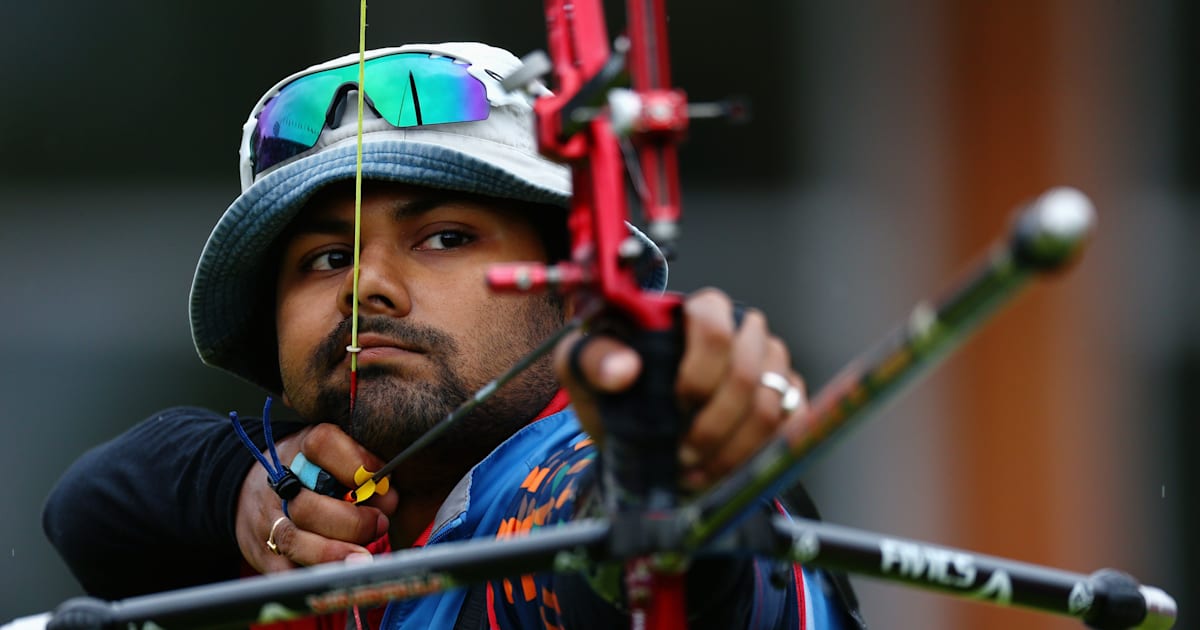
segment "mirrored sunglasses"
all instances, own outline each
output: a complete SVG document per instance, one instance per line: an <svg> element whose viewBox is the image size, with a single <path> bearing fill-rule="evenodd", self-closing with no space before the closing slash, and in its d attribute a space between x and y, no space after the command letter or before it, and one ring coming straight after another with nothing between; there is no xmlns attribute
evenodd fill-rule
<svg viewBox="0 0 1200 630"><path fill-rule="evenodd" d="M416 52L391 54L367 60L364 66L364 102L381 118L397 128L483 120L487 118L490 110L486 88L480 79L470 74L467 64L448 57ZM357 62L348 65L320 70L294 79L277 88L275 95L267 97L253 118L254 124L248 142L251 178L276 165L313 147L325 127L336 125L343 97L358 86L359 70Z"/></svg>

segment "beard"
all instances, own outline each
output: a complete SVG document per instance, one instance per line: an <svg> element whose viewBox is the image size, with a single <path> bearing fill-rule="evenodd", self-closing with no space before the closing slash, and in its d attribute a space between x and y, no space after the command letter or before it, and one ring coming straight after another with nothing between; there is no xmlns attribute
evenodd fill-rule
<svg viewBox="0 0 1200 630"><path fill-rule="evenodd" d="M496 322L489 330L471 330L478 347L467 353L457 338L432 326L384 316L360 318L360 333L377 333L421 352L423 365L370 364L359 368L356 400L351 411L348 380L343 361L351 322L343 320L314 353L309 368L328 377L309 380L319 384L312 417L336 423L354 440L387 462L428 432L480 389L563 325L562 303L551 297L533 296L514 304L512 311L491 312L485 321ZM546 406L558 387L549 355L542 357L407 460L393 480L415 491L452 486L467 470L532 419Z"/></svg>

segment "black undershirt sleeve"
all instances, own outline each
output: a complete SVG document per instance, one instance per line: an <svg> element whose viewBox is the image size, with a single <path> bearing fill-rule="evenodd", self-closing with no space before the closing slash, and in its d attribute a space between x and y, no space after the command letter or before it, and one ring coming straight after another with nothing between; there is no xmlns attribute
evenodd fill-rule
<svg viewBox="0 0 1200 630"><path fill-rule="evenodd" d="M43 529L89 596L115 599L240 577L241 557L234 534L237 502L242 481L256 460L238 437L227 416L195 407L175 407L156 414L114 439L87 452L66 471L52 491L43 509ZM260 450L265 445L261 418L242 418L244 428ZM276 441L297 432L303 424L276 422L271 430Z"/></svg>

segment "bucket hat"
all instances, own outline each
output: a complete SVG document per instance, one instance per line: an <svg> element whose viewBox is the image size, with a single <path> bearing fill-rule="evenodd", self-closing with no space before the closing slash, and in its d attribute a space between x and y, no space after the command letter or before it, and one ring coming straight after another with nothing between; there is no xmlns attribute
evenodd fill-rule
<svg viewBox="0 0 1200 630"><path fill-rule="evenodd" d="M280 81L259 100L245 125L241 150L241 193L224 212L208 238L195 271L190 296L190 321L194 345L203 363L225 370L277 394L281 389L273 317L273 246L310 197L327 184L356 177L357 108L347 107L322 129L314 145L261 170L254 167L254 144L262 112L285 87L303 77L358 64L357 53L314 66ZM363 122L362 161L363 179L396 182L500 198L567 207L571 192L570 170L539 155L536 144L532 100L548 91L537 83L520 92L507 92L499 82L522 64L508 51L478 43L415 44L369 51L367 61L403 54L453 60L485 86L488 105L486 119L398 127L375 112ZM630 226L632 233L647 244L651 265L638 265L642 288L663 290L668 273L663 255L645 235ZM371 97L372 84L368 75L366 95Z"/></svg>

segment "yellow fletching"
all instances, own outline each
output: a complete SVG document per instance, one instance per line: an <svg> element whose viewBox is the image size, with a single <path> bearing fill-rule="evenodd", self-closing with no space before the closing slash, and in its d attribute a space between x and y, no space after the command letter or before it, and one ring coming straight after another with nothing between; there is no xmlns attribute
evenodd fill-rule
<svg viewBox="0 0 1200 630"><path fill-rule="evenodd" d="M356 504L360 503L368 499L375 494L376 484L373 480L368 480L366 483L362 484L355 490L351 493L351 497Z"/></svg>
<svg viewBox="0 0 1200 630"><path fill-rule="evenodd" d="M359 484L359 487L350 493L348 498L352 499L355 504L360 503L368 499L376 494L383 494L387 493L390 487L390 480L386 477L378 482L372 479L373 473L360 466L355 473L355 483Z"/></svg>
<svg viewBox="0 0 1200 630"><path fill-rule="evenodd" d="M362 485L373 476L372 472L366 470L365 467L360 465L360 466L356 471L354 475L354 479L356 484Z"/></svg>

